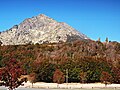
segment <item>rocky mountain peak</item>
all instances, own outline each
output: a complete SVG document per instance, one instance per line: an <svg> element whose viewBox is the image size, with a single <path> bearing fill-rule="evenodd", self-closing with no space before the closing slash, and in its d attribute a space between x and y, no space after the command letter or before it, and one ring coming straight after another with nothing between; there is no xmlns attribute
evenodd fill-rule
<svg viewBox="0 0 120 90"><path fill-rule="evenodd" d="M25 20L18 25L14 25L12 28L7 31L3 32L1 32L0 37L0 41L1 41L3 45L16 45L32 43L41 43L39 44L46 42L50 43L57 42L55 43L62 41L62 42L71 41L77 39L82 39L80 40L88 39L88 37L81 33L80 33L76 30L67 24L63 22L58 22L55 20L43 14L40 14L40 15L30 18L25 19Z"/></svg>
<svg viewBox="0 0 120 90"><path fill-rule="evenodd" d="M52 19L44 14L39 14L41 15L36 16L37 18L44 19Z"/></svg>

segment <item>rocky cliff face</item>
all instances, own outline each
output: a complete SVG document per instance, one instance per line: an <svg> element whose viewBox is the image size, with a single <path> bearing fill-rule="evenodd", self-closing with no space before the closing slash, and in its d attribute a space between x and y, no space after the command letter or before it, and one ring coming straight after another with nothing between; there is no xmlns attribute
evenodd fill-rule
<svg viewBox="0 0 120 90"><path fill-rule="evenodd" d="M40 15L39 15L35 17L29 18L25 20L21 23L18 25L13 26L12 28L4 32L1 32L0 35L0 41L1 41L3 45L16 45L25 44L32 43L30 44L41 43L39 44L46 43L50 43L57 42L55 43L62 41L62 42L71 41L77 39L82 39L80 40L88 39L88 37L81 33L80 33L70 26L65 23L61 22L58 22L53 19L48 17L48 16L42 14Z"/></svg>

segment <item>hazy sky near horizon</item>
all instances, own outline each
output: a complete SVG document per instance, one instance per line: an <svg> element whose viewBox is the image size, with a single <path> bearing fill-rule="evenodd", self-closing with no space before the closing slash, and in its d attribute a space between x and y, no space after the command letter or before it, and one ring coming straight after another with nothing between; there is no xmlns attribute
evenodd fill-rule
<svg viewBox="0 0 120 90"><path fill-rule="evenodd" d="M120 43L120 0L0 0L0 31L5 31L5 30L10 28L14 25L21 23L24 19L39 15L40 14L44 14L60 22L65 22L84 34L91 38L91 39L96 40L100 37L103 42L107 36L111 41L119 41Z"/></svg>

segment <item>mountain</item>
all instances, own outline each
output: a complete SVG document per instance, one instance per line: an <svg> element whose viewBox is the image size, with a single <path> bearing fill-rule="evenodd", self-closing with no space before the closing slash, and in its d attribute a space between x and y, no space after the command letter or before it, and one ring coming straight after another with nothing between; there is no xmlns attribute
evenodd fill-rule
<svg viewBox="0 0 120 90"><path fill-rule="evenodd" d="M16 45L27 44L31 44L40 43L38 44L47 43L52 43L72 41L78 39L82 40L89 39L87 36L81 33L80 33L76 30L67 24L63 22L58 22L55 20L43 14L40 14L40 15L30 18L26 19L21 23L18 25L13 26L12 28L6 31L0 33L0 41L1 41L3 45Z"/></svg>

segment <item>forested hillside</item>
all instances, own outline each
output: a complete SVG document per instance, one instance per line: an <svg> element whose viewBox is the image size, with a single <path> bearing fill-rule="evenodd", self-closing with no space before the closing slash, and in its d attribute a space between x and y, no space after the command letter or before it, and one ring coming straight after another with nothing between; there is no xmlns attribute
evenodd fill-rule
<svg viewBox="0 0 120 90"><path fill-rule="evenodd" d="M3 63L13 58L21 62L22 62L22 67L26 70L27 74L35 73L36 75L36 81L53 82L62 83L66 81L65 78L69 77L68 78L68 82L80 82L84 83L99 82L103 82L105 81L113 83L120 83L120 43L116 42L107 42L103 43L99 41L84 40L82 41L76 40L78 41L62 43L40 44L30 45L32 44L24 45L16 45L0 46L0 67L4 67L5 64Z"/></svg>

